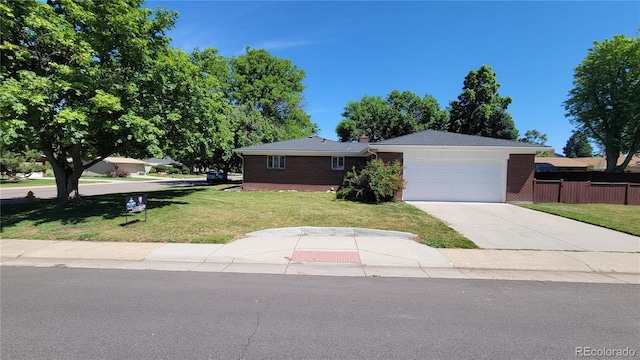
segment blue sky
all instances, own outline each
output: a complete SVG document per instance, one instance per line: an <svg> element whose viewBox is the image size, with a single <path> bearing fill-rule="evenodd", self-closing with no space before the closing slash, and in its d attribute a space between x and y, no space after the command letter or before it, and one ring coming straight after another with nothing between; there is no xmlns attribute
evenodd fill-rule
<svg viewBox="0 0 640 360"><path fill-rule="evenodd" d="M619 34L637 37L640 24L640 2L546 1L441 2L429 1L394 2L368 1L313 1L259 2L177 1L146 1L149 7L159 6L179 11L179 17L175 28L169 33L175 46L189 52L195 48L216 47L221 55L229 57L243 54L246 47L263 48L275 56L288 59L306 72L305 109L320 129L319 136L336 140L335 128L348 101L361 99L364 95L385 96L394 89L411 91L421 96L429 94L435 97L443 109L461 93L464 79L468 72L486 63L493 68L501 85L500 94L514 98L508 109L522 135L528 129L536 129L548 136L547 144L561 152L574 127L564 115L563 102L572 86L574 67L582 61L595 40L601 41Z"/></svg>

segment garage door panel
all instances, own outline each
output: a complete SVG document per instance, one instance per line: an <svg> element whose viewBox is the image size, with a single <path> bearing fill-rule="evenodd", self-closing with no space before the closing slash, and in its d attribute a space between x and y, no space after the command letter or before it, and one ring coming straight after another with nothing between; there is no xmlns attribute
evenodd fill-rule
<svg viewBox="0 0 640 360"><path fill-rule="evenodd" d="M505 165L503 161L429 161L411 160L405 162L404 176L407 181L407 186L403 193L403 199L408 200L449 201L466 201L503 202L506 184Z"/></svg>

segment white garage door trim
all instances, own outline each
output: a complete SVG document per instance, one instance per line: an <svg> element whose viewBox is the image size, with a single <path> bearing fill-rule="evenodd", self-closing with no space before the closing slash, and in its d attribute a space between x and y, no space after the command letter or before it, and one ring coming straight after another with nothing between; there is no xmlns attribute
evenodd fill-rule
<svg viewBox="0 0 640 360"><path fill-rule="evenodd" d="M457 152L413 152L405 153L404 166L404 175L407 185L403 193L403 200L412 201L445 201L506 202L506 182L508 154Z"/></svg>

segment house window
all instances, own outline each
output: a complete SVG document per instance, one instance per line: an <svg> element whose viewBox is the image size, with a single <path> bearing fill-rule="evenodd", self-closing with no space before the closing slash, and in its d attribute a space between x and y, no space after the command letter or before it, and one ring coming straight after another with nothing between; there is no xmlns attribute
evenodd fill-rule
<svg viewBox="0 0 640 360"><path fill-rule="evenodd" d="M333 156L331 160L331 169L334 170L344 170L344 157L337 157Z"/></svg>
<svg viewBox="0 0 640 360"><path fill-rule="evenodd" d="M285 167L285 156L277 156L269 155L267 158L267 168L270 169L284 169Z"/></svg>

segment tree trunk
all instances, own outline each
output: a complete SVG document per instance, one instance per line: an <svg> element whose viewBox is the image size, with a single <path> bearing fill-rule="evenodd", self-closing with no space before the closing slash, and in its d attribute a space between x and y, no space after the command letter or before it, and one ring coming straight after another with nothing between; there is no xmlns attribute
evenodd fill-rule
<svg viewBox="0 0 640 360"><path fill-rule="evenodd" d="M227 163L224 163L223 177L223 180L225 183L229 181L228 174L230 170L231 167L229 162L225 162Z"/></svg>
<svg viewBox="0 0 640 360"><path fill-rule="evenodd" d="M73 166L68 162L65 152L59 153L55 153L50 147L44 147L44 152L52 166L56 183L57 192L56 203L57 206L66 206L71 200L80 199L79 188L78 183L83 171L82 161L80 157L80 145L74 145L72 152Z"/></svg>
<svg viewBox="0 0 640 360"><path fill-rule="evenodd" d="M606 163L606 167L605 171L608 172L616 172L618 158L620 155L620 147L611 145L605 148Z"/></svg>
<svg viewBox="0 0 640 360"><path fill-rule="evenodd" d="M615 171L618 172L623 172L626 168L632 159L633 155L632 153L629 153L626 157L622 164L616 167Z"/></svg>

